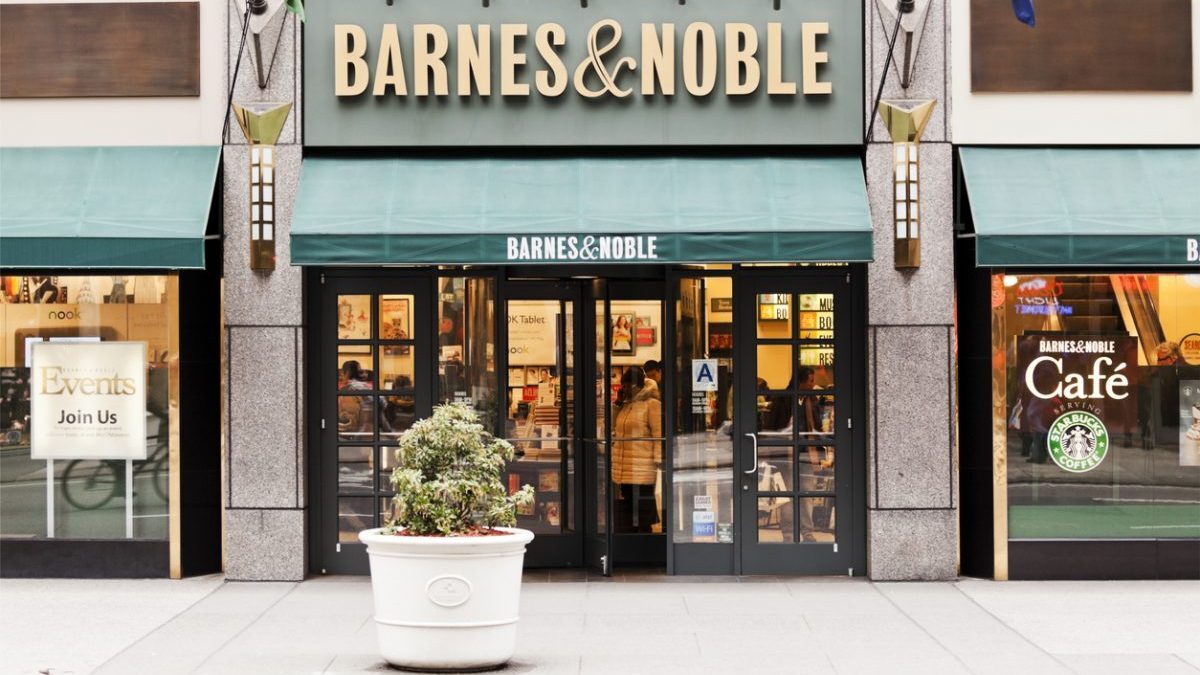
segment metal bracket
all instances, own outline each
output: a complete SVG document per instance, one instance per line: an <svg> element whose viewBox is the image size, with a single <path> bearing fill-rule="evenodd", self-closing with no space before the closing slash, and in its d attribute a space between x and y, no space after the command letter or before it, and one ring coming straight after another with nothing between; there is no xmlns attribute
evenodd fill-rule
<svg viewBox="0 0 1200 675"><path fill-rule="evenodd" d="M893 51L897 48L901 49L900 57L893 54L892 64L896 68L902 89L909 89L921 38L931 5L931 0L914 0L913 10L900 16L900 27L903 34L903 40L898 39ZM889 31L894 24L900 11L894 0L875 0L885 31Z"/></svg>

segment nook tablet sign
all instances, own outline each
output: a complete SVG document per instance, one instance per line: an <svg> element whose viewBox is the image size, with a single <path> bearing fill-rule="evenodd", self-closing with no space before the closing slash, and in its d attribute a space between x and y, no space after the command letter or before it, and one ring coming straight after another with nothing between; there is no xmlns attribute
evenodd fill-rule
<svg viewBox="0 0 1200 675"><path fill-rule="evenodd" d="M70 343L36 342L31 345L31 458L36 459L126 459L141 460L146 458L146 342L116 342Z"/></svg>

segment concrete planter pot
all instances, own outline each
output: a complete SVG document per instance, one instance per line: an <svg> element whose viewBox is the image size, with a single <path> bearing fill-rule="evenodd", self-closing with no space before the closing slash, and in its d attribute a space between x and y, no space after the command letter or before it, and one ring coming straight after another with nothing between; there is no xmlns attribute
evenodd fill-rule
<svg viewBox="0 0 1200 675"><path fill-rule="evenodd" d="M359 539L367 545L380 650L387 663L403 668L427 670L470 670L494 668L508 662L515 650L522 568L526 545L533 539L533 533L523 529L501 528L505 535L465 537L388 536L378 528L360 532Z"/></svg>

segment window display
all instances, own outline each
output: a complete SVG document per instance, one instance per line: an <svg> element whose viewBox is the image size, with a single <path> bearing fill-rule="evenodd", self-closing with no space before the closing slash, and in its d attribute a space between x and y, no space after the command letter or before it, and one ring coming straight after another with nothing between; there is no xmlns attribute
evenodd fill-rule
<svg viewBox="0 0 1200 675"><path fill-rule="evenodd" d="M1008 487L1008 527L1010 539L1071 538L1171 538L1200 536L1200 466L1191 434L1198 428L1200 364L1186 358L1193 335L1200 331L1200 275L1166 274L1148 275L1118 274L1110 275L993 275L993 363L1004 364L998 383L1004 403L1003 433Z"/></svg>
<svg viewBox="0 0 1200 675"><path fill-rule="evenodd" d="M0 478L0 536L111 539L129 538L166 540L169 534L168 471L171 450L170 419L179 413L170 389L176 360L178 281L174 275L94 275L90 276L0 276L0 432L0 450L4 456L4 468ZM114 342L132 343L133 363L142 363L140 342L145 344L145 407L105 405L102 397L114 387L112 378L78 383L84 401L89 400L86 388L95 389L96 410L111 415L135 408L145 419L128 427L144 437L144 451L123 454L146 458L127 462L100 450L99 455L70 457L57 450L51 459L34 459L31 452L33 388L39 385L33 365L34 344L61 345L65 348L53 350L59 360L72 358L65 345ZM67 426L87 425L102 414L81 403L78 413L62 414L54 423ZM93 351L80 350L79 357L119 367L107 356L96 361ZM84 433L87 429L65 429L62 433Z"/></svg>

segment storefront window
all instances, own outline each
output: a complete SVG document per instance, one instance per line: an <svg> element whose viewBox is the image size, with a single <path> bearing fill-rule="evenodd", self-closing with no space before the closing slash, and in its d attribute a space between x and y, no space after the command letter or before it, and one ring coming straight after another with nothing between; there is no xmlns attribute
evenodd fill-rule
<svg viewBox="0 0 1200 675"><path fill-rule="evenodd" d="M732 278L723 276L680 279L676 313L676 359L671 375L675 379L677 395L672 461L675 508L673 541L677 543L733 543L733 449L732 432L733 400L733 309ZM693 368L714 368L712 385L700 390L693 386Z"/></svg>
<svg viewBox="0 0 1200 675"><path fill-rule="evenodd" d="M1004 394L997 407L997 434L1004 439L1008 487L1008 532L1011 539L1064 538L1167 538L1200 536L1200 275L1169 274L1125 275L993 275L993 363L1004 364L996 392Z"/></svg>
<svg viewBox="0 0 1200 675"><path fill-rule="evenodd" d="M439 393L439 402L465 402L474 406L486 428L494 429L502 402L498 399L495 366L495 280L490 277L440 277L438 281L438 334L437 338Z"/></svg>
<svg viewBox="0 0 1200 675"><path fill-rule="evenodd" d="M0 536L106 539L132 538L165 540L168 536L168 470L170 458L170 420L178 411L171 393L171 367L175 360L177 281L175 276L0 276L0 453L4 465L0 478ZM65 413L65 434L77 434L78 457L71 457L71 443L58 438L53 452L57 460L31 457L34 388L38 386L32 367L34 344L59 344L88 351L88 345L113 342L145 343L144 413L139 398L133 406L145 419L145 460L107 458L108 453L97 437L111 432L115 418L127 422L102 395L111 395L118 375L119 365L102 357L99 363L115 370L106 381L90 366L72 375L70 362L56 368L61 386L96 388L96 410L86 405ZM71 358L72 351L55 350L56 358ZM135 349L135 367L140 367L141 349ZM87 444L98 447L84 451Z"/></svg>

